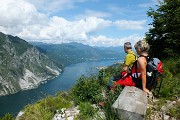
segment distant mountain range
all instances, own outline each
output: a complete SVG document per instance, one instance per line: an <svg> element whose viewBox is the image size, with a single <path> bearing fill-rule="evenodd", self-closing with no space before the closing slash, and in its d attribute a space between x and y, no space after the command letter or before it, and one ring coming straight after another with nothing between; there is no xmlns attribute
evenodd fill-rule
<svg viewBox="0 0 180 120"><path fill-rule="evenodd" d="M12 94L22 90L31 89L36 87L43 82L59 75L62 71L63 67L64 67L70 64L87 61L98 60L119 59L124 59L125 54L123 48L124 47L93 47L79 43L74 42L70 43L56 44L32 43L29 43L22 39L16 36L6 35L0 31L0 96L5 95Z"/></svg>
<svg viewBox="0 0 180 120"><path fill-rule="evenodd" d="M24 40L20 39L19 37L15 37L10 35L6 35L1 32L0 33L0 96L5 95L12 94L22 90L31 89L36 87L44 81L51 79L57 76L61 73L62 69L50 59L43 53L39 52L39 50L35 47Z"/></svg>
<svg viewBox="0 0 180 120"><path fill-rule="evenodd" d="M116 47L93 47L79 43L73 42L72 43L54 44L36 43L30 43L32 44L38 48L41 52L45 53L48 57L52 59L56 62L60 62L62 66L65 66L71 64L85 61L98 60L116 59L124 59L125 53L124 54L124 49L122 46Z"/></svg>

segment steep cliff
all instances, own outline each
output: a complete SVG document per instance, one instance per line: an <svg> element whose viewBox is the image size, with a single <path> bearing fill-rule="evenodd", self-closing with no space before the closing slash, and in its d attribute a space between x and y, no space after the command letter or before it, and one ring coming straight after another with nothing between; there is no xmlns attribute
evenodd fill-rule
<svg viewBox="0 0 180 120"><path fill-rule="evenodd" d="M9 36L11 35L6 35L0 32L0 96L5 95L12 94L21 90L23 90L35 88L44 81L51 79L56 76L60 74L62 70L51 60L45 55L44 54L39 52L37 48L25 41L17 37Z"/></svg>

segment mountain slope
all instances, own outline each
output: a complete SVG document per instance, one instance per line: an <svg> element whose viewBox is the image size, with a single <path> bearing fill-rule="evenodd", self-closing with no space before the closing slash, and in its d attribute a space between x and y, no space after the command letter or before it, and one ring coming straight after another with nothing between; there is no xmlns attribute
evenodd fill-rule
<svg viewBox="0 0 180 120"><path fill-rule="evenodd" d="M104 47L93 47L79 43L73 42L72 43L54 44L35 43L31 43L34 45L41 51L45 53L50 58L56 61L56 62L60 62L63 66L67 66L66 65L80 62L92 60L97 60L114 59L123 59L124 51L121 47L116 47L112 48Z"/></svg>
<svg viewBox="0 0 180 120"><path fill-rule="evenodd" d="M17 37L9 36L11 35L6 35L0 32L0 83L0 96L10 94L17 92L21 90L30 89L37 87L41 82L47 80L47 79L51 79L56 76L59 75L62 70L54 64L55 63L51 60L45 55L39 52L37 48L23 40Z"/></svg>

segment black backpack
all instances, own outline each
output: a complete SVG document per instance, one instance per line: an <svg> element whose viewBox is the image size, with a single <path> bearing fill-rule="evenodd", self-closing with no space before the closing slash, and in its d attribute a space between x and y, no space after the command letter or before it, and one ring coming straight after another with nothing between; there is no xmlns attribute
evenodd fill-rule
<svg viewBox="0 0 180 120"><path fill-rule="evenodd" d="M147 61L146 72L146 81L147 79L146 83L146 87L149 89L151 89L156 85L157 79L159 76L160 75L163 73L162 62L163 61L161 61L157 58L151 58L147 56L140 55L139 57L145 57ZM142 89L142 80L138 78L132 76L133 80L136 84L137 87L141 87ZM136 76L138 76L137 73L137 59L133 66L134 67L135 67L136 72Z"/></svg>

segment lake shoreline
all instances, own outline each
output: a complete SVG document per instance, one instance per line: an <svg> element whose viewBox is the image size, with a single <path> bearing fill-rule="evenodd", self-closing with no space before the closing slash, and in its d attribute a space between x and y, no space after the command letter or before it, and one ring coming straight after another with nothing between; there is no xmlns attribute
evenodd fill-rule
<svg viewBox="0 0 180 120"><path fill-rule="evenodd" d="M0 99L0 105L1 107L0 112L0 116L2 116L9 112L11 114L14 116L16 116L23 107L28 104L32 104L45 97L48 95L54 95L58 92L61 91L65 91L69 89L74 85L75 85L78 78L82 75L83 75L87 76L92 74L93 73L95 74L99 71L95 68L98 66L109 66L120 60L106 60L104 61L97 61L85 62L74 64L69 65L65 67L62 73L58 76L51 80L48 80L47 83L41 84L38 88L29 90L21 91L17 93L11 95L5 96L1 96Z"/></svg>

